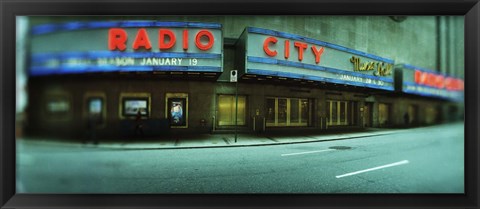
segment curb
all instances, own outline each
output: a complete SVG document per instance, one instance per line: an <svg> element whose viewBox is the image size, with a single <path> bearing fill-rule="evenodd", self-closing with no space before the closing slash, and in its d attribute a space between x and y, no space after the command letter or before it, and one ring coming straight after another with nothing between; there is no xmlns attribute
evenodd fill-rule
<svg viewBox="0 0 480 209"><path fill-rule="evenodd" d="M257 143L253 144L241 144L237 145L233 144L217 145L195 146L175 147L159 147L143 148L137 147L139 148L129 147L110 147L98 145L100 146L95 146L95 148L114 150L150 150L171 149L169 150L178 149L190 149L213 148L236 148L240 147L261 146L284 145L291 144L295 144L308 143L328 141L334 141L351 139L360 138L365 138L393 134L397 132L392 132L390 133L383 133L375 134L360 136L353 136L337 138L312 140L304 141L277 142L273 143L265 143L261 144Z"/></svg>

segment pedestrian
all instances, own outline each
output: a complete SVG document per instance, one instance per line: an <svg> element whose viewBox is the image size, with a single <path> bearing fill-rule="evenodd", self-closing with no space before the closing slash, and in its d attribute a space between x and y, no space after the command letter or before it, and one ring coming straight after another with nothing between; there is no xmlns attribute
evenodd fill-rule
<svg viewBox="0 0 480 209"><path fill-rule="evenodd" d="M405 112L404 116L404 120L405 126L408 126L410 122L410 120L408 112Z"/></svg>
<svg viewBox="0 0 480 209"><path fill-rule="evenodd" d="M99 117L95 114L89 114L87 124L87 138L88 140L93 142L96 146L99 142L96 136L96 129L99 122ZM85 143L88 141L86 140L83 142Z"/></svg>
<svg viewBox="0 0 480 209"><path fill-rule="evenodd" d="M134 134L136 137L139 133L142 138L144 136L143 127L143 123L142 119L141 110L139 109L137 113L135 121L136 123Z"/></svg>

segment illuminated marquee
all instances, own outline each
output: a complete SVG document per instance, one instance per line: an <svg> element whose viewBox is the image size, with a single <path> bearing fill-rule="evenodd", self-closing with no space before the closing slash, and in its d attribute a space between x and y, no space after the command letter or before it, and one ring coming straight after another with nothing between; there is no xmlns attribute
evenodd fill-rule
<svg viewBox="0 0 480 209"><path fill-rule="evenodd" d="M317 81L373 88L394 91L392 68L393 69L393 60L388 59L318 40L293 34L260 28L247 27L237 43L237 47L240 53L245 53L245 57L241 58L240 63L241 74L248 74L270 76L276 76L282 78L301 79L311 81Z"/></svg>
<svg viewBox="0 0 480 209"><path fill-rule="evenodd" d="M401 90L406 93L439 98L452 100L456 101L463 100L464 94L464 82L462 79L456 78L442 74L438 72L409 65L400 65L396 70L401 73L396 82L400 82Z"/></svg>
<svg viewBox="0 0 480 209"><path fill-rule="evenodd" d="M444 89L452 91L463 91L464 89L464 84L463 80L450 77L446 77L446 76L434 73L426 72L417 69L415 70L414 79L415 83L418 84L436 88L439 89Z"/></svg>
<svg viewBox="0 0 480 209"><path fill-rule="evenodd" d="M168 22L150 21L114 21L110 22L81 22L44 25L32 27L32 52L30 72L30 76L38 76L56 74L74 74L104 72L148 72L163 71L202 72L219 75L223 70L223 44L222 25L214 23ZM76 42L70 42L73 38Z"/></svg>

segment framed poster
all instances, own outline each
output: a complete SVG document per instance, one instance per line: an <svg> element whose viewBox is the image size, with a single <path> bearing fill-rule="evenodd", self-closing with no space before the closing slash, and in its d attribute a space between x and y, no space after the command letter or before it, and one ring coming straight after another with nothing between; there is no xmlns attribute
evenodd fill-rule
<svg viewBox="0 0 480 209"><path fill-rule="evenodd" d="M166 93L165 99L166 103L165 108L165 118L167 118L169 122L170 127L173 128L188 128L188 94L186 93Z"/></svg>
<svg viewBox="0 0 480 209"><path fill-rule="evenodd" d="M151 97L150 93L140 92L121 92L120 94L119 101L118 106L119 104L119 119L128 119L136 116L140 113L141 117L145 119L150 117L151 108L150 103L151 105Z"/></svg>
<svg viewBox="0 0 480 209"><path fill-rule="evenodd" d="M186 107L185 109L186 102L186 98L169 98L168 101L168 107L170 111L168 113L168 117L170 124L170 126L186 126Z"/></svg>
<svg viewBox="0 0 480 209"><path fill-rule="evenodd" d="M123 115L126 116L135 116L140 112L141 115L144 116L148 116L148 98L124 98L123 103Z"/></svg>

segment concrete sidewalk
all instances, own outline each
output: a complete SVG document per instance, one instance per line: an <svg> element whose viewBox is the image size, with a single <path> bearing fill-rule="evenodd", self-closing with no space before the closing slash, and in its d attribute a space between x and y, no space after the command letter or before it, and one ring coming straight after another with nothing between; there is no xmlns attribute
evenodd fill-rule
<svg viewBox="0 0 480 209"><path fill-rule="evenodd" d="M372 128L349 132L343 131L334 131L319 133L291 133L287 134L283 133L271 134L247 134L243 133L237 135L237 142L235 142L234 133L224 134L208 134L186 135L172 135L167 137L138 139L115 141L110 140L106 141L99 140L99 144L94 144L91 142L84 144L80 141L53 140L29 138L24 140L34 143L52 144L58 146L97 147L95 148L114 149L177 149L181 148L185 149L194 148L233 147L250 146L275 145L298 143L303 143L321 141L327 141L367 137L391 134L412 129L387 129Z"/></svg>

